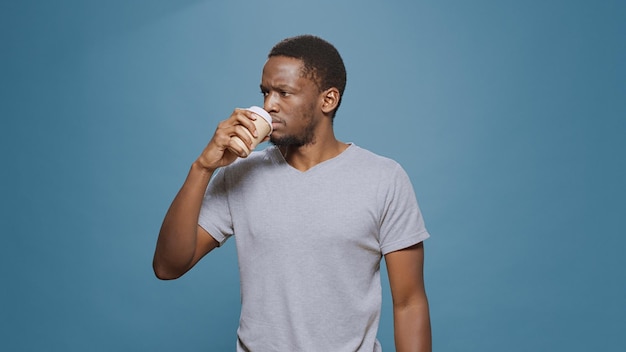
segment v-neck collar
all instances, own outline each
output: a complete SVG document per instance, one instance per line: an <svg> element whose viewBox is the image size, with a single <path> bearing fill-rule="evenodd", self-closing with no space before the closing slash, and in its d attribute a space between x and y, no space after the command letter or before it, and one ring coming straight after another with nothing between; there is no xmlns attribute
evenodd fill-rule
<svg viewBox="0 0 626 352"><path fill-rule="evenodd" d="M320 169L326 168L327 166L332 165L336 163L345 157L345 155L351 153L351 151L357 147L352 142L348 142L348 147L337 155L329 159L323 161L304 171L301 171L290 165L286 160L277 146L271 146L269 152L269 153L273 160L276 164L281 165L291 173L298 175L308 175L316 173Z"/></svg>

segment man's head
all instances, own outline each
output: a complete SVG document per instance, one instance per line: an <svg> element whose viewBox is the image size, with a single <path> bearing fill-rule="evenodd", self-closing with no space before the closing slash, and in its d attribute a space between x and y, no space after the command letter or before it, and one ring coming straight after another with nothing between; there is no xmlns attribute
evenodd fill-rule
<svg viewBox="0 0 626 352"><path fill-rule="evenodd" d="M339 92L339 100L332 114L333 119L340 104L346 84L346 70L342 59L339 53L333 45L326 41L318 37L311 35L300 35L282 40L273 47L268 55L268 59L275 56L284 56L298 59L303 62L303 70L302 75L311 79L317 84L320 92L324 91L332 87L336 88Z"/></svg>

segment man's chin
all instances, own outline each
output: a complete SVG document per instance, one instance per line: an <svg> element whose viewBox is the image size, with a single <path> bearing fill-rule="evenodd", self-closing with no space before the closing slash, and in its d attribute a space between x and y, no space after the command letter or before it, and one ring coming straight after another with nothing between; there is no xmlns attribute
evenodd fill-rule
<svg viewBox="0 0 626 352"><path fill-rule="evenodd" d="M278 147L300 147L306 145L301 140L287 137L288 138L271 138L271 136L269 142L274 145Z"/></svg>

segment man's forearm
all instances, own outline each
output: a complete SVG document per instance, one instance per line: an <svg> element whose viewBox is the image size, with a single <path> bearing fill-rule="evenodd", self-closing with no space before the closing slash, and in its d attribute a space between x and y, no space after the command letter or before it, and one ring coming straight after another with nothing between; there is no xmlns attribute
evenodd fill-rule
<svg viewBox="0 0 626 352"><path fill-rule="evenodd" d="M428 352L432 351L431 329L429 311L427 300L424 298L423 303L412 305L398 307L394 307L394 332L396 352Z"/></svg>

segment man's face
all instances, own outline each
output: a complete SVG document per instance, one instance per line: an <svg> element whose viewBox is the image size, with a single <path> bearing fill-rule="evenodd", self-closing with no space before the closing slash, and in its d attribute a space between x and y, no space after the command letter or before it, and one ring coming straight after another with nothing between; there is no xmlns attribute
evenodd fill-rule
<svg viewBox="0 0 626 352"><path fill-rule="evenodd" d="M315 130L321 118L320 102L321 93L313 80L302 75L303 64L301 60L283 56L274 56L269 58L264 67L261 82L261 90L264 96L264 107L272 117L273 132L270 137L270 142L279 146L301 146L313 143L315 139Z"/></svg>

